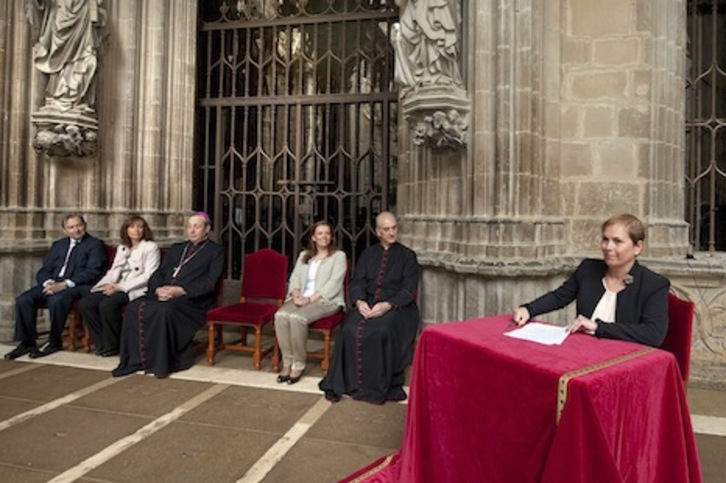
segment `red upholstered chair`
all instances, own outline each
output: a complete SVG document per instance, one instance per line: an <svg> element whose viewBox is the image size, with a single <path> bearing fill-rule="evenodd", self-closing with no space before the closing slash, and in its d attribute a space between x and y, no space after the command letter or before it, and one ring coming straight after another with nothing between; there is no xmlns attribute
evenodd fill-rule
<svg viewBox="0 0 726 483"><path fill-rule="evenodd" d="M245 256L240 303L215 308L207 312L208 336L207 359L209 364L213 364L217 352L223 349L252 352L255 369L259 370L261 359L273 349L274 344L266 348L262 347L262 328L272 321L275 313L282 304L286 293L288 258L272 249L262 249L254 253ZM239 326L241 333L241 338L230 343L224 343L221 330L223 325ZM255 343L251 346L247 344L247 329L255 329Z"/></svg>
<svg viewBox="0 0 726 483"><path fill-rule="evenodd" d="M66 346L69 351L76 351L76 343L80 338L81 345L86 352L90 352L91 344L90 334L87 328L82 323L80 311L78 307L79 299L77 299L72 302L71 310L68 316L67 322L67 326L64 332L64 337L66 341ZM83 328L83 333L78 329Z"/></svg>
<svg viewBox="0 0 726 483"><path fill-rule="evenodd" d="M74 352L76 348L76 340L80 337L82 346L85 352L90 352L92 343L90 333L87 327L82 323L80 311L78 307L79 299L73 301L70 315L69 313L66 332L67 349ZM106 258L108 267L112 266L116 251L116 246L105 244ZM83 334L79 334L79 326L83 326Z"/></svg>
<svg viewBox="0 0 726 483"><path fill-rule="evenodd" d="M199 334L204 329L200 329L197 333L198 336L192 341L194 354L196 356L205 352L208 346L208 342L206 339L206 334ZM216 289L214 307L221 307L224 300L224 281L225 275L223 275L218 282ZM217 339L221 341L221 332L220 330Z"/></svg>
<svg viewBox="0 0 726 483"><path fill-rule="evenodd" d="M689 373L692 342L692 332L695 309L695 303L684 300L669 292L668 297L668 306L669 324L666 337L660 348L672 352L676 357L684 384L687 384Z"/></svg>
<svg viewBox="0 0 726 483"><path fill-rule="evenodd" d="M322 350L316 351L307 351L307 357L321 361L321 368L324 377L326 375L330 365L332 332L342 323L345 313L344 307L339 310L339 311L331 315L324 317L313 322L308 326L309 331L321 332L323 336L323 346ZM272 367L275 372L279 372L280 352L276 337L272 359ZM349 279L350 271L348 266L344 281L344 293L347 300L347 296L349 285Z"/></svg>

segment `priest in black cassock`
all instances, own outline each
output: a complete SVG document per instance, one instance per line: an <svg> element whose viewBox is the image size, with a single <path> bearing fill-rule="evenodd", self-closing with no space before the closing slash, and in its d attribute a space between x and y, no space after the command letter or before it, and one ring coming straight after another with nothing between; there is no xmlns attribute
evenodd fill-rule
<svg viewBox="0 0 726 483"><path fill-rule="evenodd" d="M194 363L193 340L195 334L205 323L205 313L215 303L216 287L223 273L224 261L224 248L207 237L212 225L206 213L197 213L189 218L186 228L187 241L173 245L149 280L147 295L128 304L121 332L120 365L111 372L114 377L124 376L140 370L160 378L167 377L170 373L187 369Z"/></svg>
<svg viewBox="0 0 726 483"><path fill-rule="evenodd" d="M345 317L340 333L335 343L332 363L327 375L319 384L327 399L333 402L340 400L342 394L348 394L355 399L382 404L387 400L406 400L406 395L403 389L404 370L412 361L414 340L418 331L419 313L416 303L416 296L419 277L419 267L415 252L397 242L397 219L391 212L382 212L376 219L376 234L381 242L368 248L362 253L350 284L349 299L351 306Z"/></svg>

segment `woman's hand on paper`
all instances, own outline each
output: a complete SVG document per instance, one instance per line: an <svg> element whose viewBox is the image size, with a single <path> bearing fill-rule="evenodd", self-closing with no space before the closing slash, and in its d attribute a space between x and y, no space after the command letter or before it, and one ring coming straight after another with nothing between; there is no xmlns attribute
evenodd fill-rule
<svg viewBox="0 0 726 483"><path fill-rule="evenodd" d="M523 325L530 320L530 316L529 311L524 307L518 307L513 314L513 319L515 324L519 326Z"/></svg>
<svg viewBox="0 0 726 483"><path fill-rule="evenodd" d="M578 315L570 325L569 324L568 330L571 334L577 331L584 331L593 335L597 328L597 322L593 321L582 315Z"/></svg>

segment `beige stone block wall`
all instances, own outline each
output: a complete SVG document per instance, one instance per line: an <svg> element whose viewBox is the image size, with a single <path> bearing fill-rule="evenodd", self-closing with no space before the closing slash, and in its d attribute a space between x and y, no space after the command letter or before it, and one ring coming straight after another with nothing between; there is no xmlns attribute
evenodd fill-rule
<svg viewBox="0 0 726 483"><path fill-rule="evenodd" d="M640 217L653 227L663 224L671 227L669 239L655 244L658 256L684 256L687 250L687 232L683 225L676 227L678 220L682 220L682 210L675 206L683 197L682 92L682 71L674 70L679 64L671 59L681 54L684 39L674 25L685 22L685 11L672 3L653 10L651 0L601 2L596 0L563 0L561 112L562 125L561 188L563 214L570 220L569 249L573 254L589 249L583 243L590 238L586 228L618 212L630 212Z"/></svg>

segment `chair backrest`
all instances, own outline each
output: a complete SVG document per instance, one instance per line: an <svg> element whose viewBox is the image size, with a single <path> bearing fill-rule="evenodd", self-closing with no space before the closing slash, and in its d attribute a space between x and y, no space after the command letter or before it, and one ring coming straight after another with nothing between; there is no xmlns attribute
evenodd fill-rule
<svg viewBox="0 0 726 483"><path fill-rule="evenodd" d="M242 298L271 299L283 300L286 294L288 258L273 249L265 248L251 254L245 255L241 293Z"/></svg>
<svg viewBox="0 0 726 483"><path fill-rule="evenodd" d="M661 345L661 349L667 350L673 353L676 357L684 383L688 382L692 342L692 333L693 321L695 310L695 304L687 300L683 300L670 292L668 295L668 310L669 322L668 329L665 340Z"/></svg>
<svg viewBox="0 0 726 483"><path fill-rule="evenodd" d="M105 251L106 255L106 262L108 269L112 266L115 256L116 252L116 248L114 245L104 244Z"/></svg>
<svg viewBox="0 0 726 483"><path fill-rule="evenodd" d="M224 305L224 274L219 280L216 287L215 296L215 306L219 307Z"/></svg>
<svg viewBox="0 0 726 483"><path fill-rule="evenodd" d="M343 284L343 295L345 302L345 307L347 307L349 303L350 273L351 271L350 268L350 260L346 258L346 271Z"/></svg>

